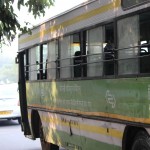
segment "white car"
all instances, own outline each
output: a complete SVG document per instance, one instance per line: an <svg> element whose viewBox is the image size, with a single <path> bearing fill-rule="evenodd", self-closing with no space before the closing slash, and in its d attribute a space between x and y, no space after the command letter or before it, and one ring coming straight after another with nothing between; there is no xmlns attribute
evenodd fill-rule
<svg viewBox="0 0 150 150"><path fill-rule="evenodd" d="M19 124L21 123L21 116L19 102L19 101L18 84L16 83L12 83L14 84L6 84L0 85L0 119L7 119L9 120L14 119L12 120L17 119Z"/></svg>

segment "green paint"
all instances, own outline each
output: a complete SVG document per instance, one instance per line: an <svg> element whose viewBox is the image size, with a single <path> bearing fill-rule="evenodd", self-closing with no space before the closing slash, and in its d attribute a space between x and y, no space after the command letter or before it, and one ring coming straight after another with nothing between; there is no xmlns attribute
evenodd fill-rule
<svg viewBox="0 0 150 150"><path fill-rule="evenodd" d="M126 79L122 79L88 80L77 81L73 81L53 82L54 83L48 82L37 82L27 83L27 96L28 104L38 104L55 108L59 107L60 108L64 108L70 110L79 110L85 112L106 112L114 114L117 114L125 116L141 118L149 118L149 107L150 101L148 95L149 94L148 89L150 78L130 78Z"/></svg>
<svg viewBox="0 0 150 150"><path fill-rule="evenodd" d="M52 132L52 139L56 141L55 144L56 144L60 145L61 143L61 147L65 147L66 149L67 150L101 150L99 149L106 150L121 150L121 147L108 144L104 143L94 140L84 137L79 136L72 134L74 135L70 135L64 132L60 131L54 131L56 132ZM45 129L46 133L48 133L48 129Z"/></svg>
<svg viewBox="0 0 150 150"><path fill-rule="evenodd" d="M150 102L150 78L146 78L132 78L108 79L92 80L70 81L49 82L43 81L45 82L29 82L26 84L27 90L27 97L28 105L36 104L44 106L48 106L50 108L59 108L59 109L63 108L68 110L73 110L85 112L103 112L112 114L116 114L129 117L142 118L149 118L150 114L149 110ZM93 150L91 149L97 150L101 149L108 150L121 150L121 147L116 146L104 143L84 137L75 135L71 135L66 133L55 130L51 137L55 140L55 143L61 143L65 147L72 146L72 148L67 148L70 150ZM48 129L44 129L47 131L44 133L49 133Z"/></svg>

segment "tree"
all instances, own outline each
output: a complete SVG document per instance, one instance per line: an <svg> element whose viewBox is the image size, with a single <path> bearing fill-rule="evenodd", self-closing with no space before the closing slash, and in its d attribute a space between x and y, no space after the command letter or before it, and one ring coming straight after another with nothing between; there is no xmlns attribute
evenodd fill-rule
<svg viewBox="0 0 150 150"><path fill-rule="evenodd" d="M45 9L48 8L53 5L54 1L55 0L0 0L0 36L0 45L12 42L16 35L18 30L22 32L29 32L30 30L28 27L28 22L26 22L25 26L21 26L21 24L20 24L16 13L15 13L13 5L14 5L14 1L16 3L17 1L17 6L18 10L21 10L22 7L27 7L29 12L33 14L36 19L37 16L44 15L45 13Z"/></svg>

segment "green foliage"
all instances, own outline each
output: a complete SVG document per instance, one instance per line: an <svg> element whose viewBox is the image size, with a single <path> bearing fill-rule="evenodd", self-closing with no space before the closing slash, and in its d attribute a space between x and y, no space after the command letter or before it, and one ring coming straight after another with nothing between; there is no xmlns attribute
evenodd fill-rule
<svg viewBox="0 0 150 150"><path fill-rule="evenodd" d="M22 32L30 32L30 30L28 27L28 23L26 23L26 26L22 27L19 22L17 15L15 12L13 7L14 1L16 2L17 1L18 10L21 10L21 7L27 7L29 12L32 13L35 18L38 16L46 14L45 13L45 8L47 8L53 5L54 1L54 0L0 0L0 33L0 37L1 45L4 44L12 42L16 34L17 34L17 30L18 30Z"/></svg>

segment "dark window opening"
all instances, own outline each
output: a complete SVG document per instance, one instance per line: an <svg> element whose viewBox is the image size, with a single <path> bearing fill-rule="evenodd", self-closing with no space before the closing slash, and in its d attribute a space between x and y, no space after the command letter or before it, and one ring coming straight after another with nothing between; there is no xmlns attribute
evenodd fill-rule
<svg viewBox="0 0 150 150"><path fill-rule="evenodd" d="M72 37L73 41L72 42L72 47L71 45L74 55L73 63L74 67L73 69L74 73L74 77L81 77L82 75L82 65L81 67L82 63L82 58L81 54L82 56L81 51L81 40L80 36L82 36L78 33L79 34L74 34Z"/></svg>
<svg viewBox="0 0 150 150"><path fill-rule="evenodd" d="M81 68L82 62L81 51L76 51L74 57L74 77L81 77L82 75L82 66Z"/></svg>
<svg viewBox="0 0 150 150"><path fill-rule="evenodd" d="M140 73L150 73L150 44L149 46L150 42L150 31L149 33L150 25L150 12L142 14L140 16L140 46L141 44L140 49Z"/></svg>
<svg viewBox="0 0 150 150"><path fill-rule="evenodd" d="M113 23L106 25L105 28L105 39L104 54L104 75L114 75L114 27Z"/></svg>
<svg viewBox="0 0 150 150"><path fill-rule="evenodd" d="M38 46L36 50L36 62L37 68L36 66L37 70L37 79L39 80L43 79L47 79L47 51L48 47L47 44L43 44L39 46Z"/></svg>
<svg viewBox="0 0 150 150"><path fill-rule="evenodd" d="M74 51L74 57L73 61L74 69L73 67L74 73L74 77L82 77L82 76L84 77L88 74L86 73L87 71L86 65L87 67L86 61L87 63L86 58L86 32L80 32L82 33L75 34L73 35L73 39L72 48Z"/></svg>
<svg viewBox="0 0 150 150"><path fill-rule="evenodd" d="M86 31L82 31L84 32L81 32L81 48L82 54L83 64L82 65L83 69L82 67L83 71L83 77L86 77L87 75L87 38L86 40L87 36L86 33L87 35Z"/></svg>

